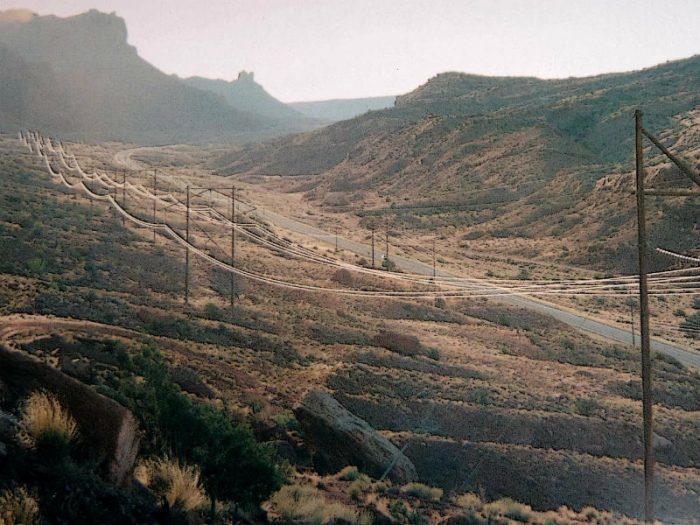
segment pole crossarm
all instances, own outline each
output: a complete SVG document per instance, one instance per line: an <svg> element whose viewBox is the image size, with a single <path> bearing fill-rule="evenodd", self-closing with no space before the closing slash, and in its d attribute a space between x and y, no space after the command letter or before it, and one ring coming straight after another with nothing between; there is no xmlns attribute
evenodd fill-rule
<svg viewBox="0 0 700 525"><path fill-rule="evenodd" d="M665 155L678 167L680 171L693 181L696 185L700 186L700 174L694 172L692 168L688 165L686 161L677 156L671 152L654 136L642 127L642 133Z"/></svg>

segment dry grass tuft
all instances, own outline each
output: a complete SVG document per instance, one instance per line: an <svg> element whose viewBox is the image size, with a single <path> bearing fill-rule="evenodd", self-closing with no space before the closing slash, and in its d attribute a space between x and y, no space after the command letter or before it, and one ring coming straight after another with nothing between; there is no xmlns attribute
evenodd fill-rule
<svg viewBox="0 0 700 525"><path fill-rule="evenodd" d="M55 397L43 392L34 392L29 396L24 405L22 416L23 428L34 442L48 437L57 438L67 443L72 441L78 436L78 427L76 421Z"/></svg>
<svg viewBox="0 0 700 525"><path fill-rule="evenodd" d="M484 511L488 517L504 517L516 521L527 523L530 519L533 513L532 509L529 505L525 505L515 501L510 498L503 498L496 501L489 503L484 506Z"/></svg>
<svg viewBox="0 0 700 525"><path fill-rule="evenodd" d="M471 510L478 511L482 509L483 505L481 498L477 495L473 493L465 493L455 498L455 503L459 506L467 510Z"/></svg>
<svg viewBox="0 0 700 525"><path fill-rule="evenodd" d="M372 521L371 515L357 510L349 506L336 502L328 502L318 490L312 487L297 485L283 486L277 493L273 495L269 502L274 510L288 523L303 523L307 525L320 525L337 520L356 525L371 525Z"/></svg>
<svg viewBox="0 0 700 525"><path fill-rule="evenodd" d="M185 511L191 511L202 507L207 502L207 497L200 483L200 474L198 468L194 466L181 465L177 460L171 460L167 458L156 459L139 464L134 473L136 479L159 496L163 496L171 507L178 507Z"/></svg>
<svg viewBox="0 0 700 525"><path fill-rule="evenodd" d="M443 495L443 490L439 488L429 486L422 483L412 482L401 487L401 493L410 496L429 501L439 501Z"/></svg>
<svg viewBox="0 0 700 525"><path fill-rule="evenodd" d="M39 522L39 509L37 501L30 495L26 489L22 487L14 491L4 491L0 493L0 525L33 525Z"/></svg>

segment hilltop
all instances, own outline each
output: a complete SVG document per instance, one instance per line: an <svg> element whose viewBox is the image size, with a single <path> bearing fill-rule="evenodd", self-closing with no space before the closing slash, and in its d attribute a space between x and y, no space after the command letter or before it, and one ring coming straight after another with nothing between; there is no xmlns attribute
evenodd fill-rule
<svg viewBox="0 0 700 525"><path fill-rule="evenodd" d="M230 105L239 110L259 114L274 120L281 126L287 126L290 130L295 131L320 127L321 121L309 118L291 107L281 102L269 94L262 85L256 82L253 72L241 71L235 80L227 81L219 79L210 79L196 76L183 79L185 83L193 87L223 96Z"/></svg>

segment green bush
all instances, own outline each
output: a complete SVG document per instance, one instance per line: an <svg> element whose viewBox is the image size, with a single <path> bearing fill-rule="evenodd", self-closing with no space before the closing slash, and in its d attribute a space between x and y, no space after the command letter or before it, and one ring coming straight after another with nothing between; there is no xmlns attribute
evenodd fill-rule
<svg viewBox="0 0 700 525"><path fill-rule="evenodd" d="M269 447L256 443L248 426L234 423L229 416L214 408L192 402L172 381L167 366L157 350L147 346L133 360L131 376L117 380L113 394L137 416L145 433L144 448L147 453L162 455L170 454L190 464L200 466L203 484L208 494L216 500L231 500L244 505L256 505L265 500L282 485L285 478L284 470Z"/></svg>

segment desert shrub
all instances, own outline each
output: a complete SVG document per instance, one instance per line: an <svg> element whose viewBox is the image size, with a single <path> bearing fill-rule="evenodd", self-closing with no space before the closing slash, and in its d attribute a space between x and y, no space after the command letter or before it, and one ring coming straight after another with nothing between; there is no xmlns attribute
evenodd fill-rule
<svg viewBox="0 0 700 525"><path fill-rule="evenodd" d="M461 314L449 312L444 310L445 304L444 298L437 298L434 306L425 304L398 302L394 301L387 303L382 313L386 318L393 319L402 319L439 322L452 323L464 323L464 318Z"/></svg>
<svg viewBox="0 0 700 525"><path fill-rule="evenodd" d="M460 514L450 519L450 523L454 525L486 525L490 522L477 513L474 509L468 509L462 514Z"/></svg>
<svg viewBox="0 0 700 525"><path fill-rule="evenodd" d="M373 338L373 342L377 345L402 355L413 356L423 353L424 349L418 338L415 336L400 334L395 332L383 330Z"/></svg>
<svg viewBox="0 0 700 525"><path fill-rule="evenodd" d="M140 425L144 432L142 447L146 454L161 455L170 454L187 463L199 466L203 485L210 497L216 500L232 500L244 505L257 505L280 487L285 477L284 469L269 446L256 442L248 425L235 422L225 413L213 407L196 403L186 396L173 382L167 366L159 352L151 347L146 347L132 359L131 375L124 378L114 378L111 390L105 390L132 411L139 419Z"/></svg>
<svg viewBox="0 0 700 525"><path fill-rule="evenodd" d="M293 412L289 410L286 410L273 416L272 415L272 420L276 423L281 427L287 430L294 431L300 429L300 425Z"/></svg>
<svg viewBox="0 0 700 525"><path fill-rule="evenodd" d="M36 445L50 442L67 445L77 437L78 431L77 423L67 410L63 408L59 401L54 397L42 392L34 392L27 398L22 411L22 426Z"/></svg>
<svg viewBox="0 0 700 525"><path fill-rule="evenodd" d="M371 343L369 336L363 332L358 330L351 330L332 326L328 324L323 325L316 325L311 328L311 337L318 342L324 344L338 344L364 346Z"/></svg>
<svg viewBox="0 0 700 525"><path fill-rule="evenodd" d="M489 405L493 403L493 396L491 391L485 388L479 387L480 388L475 388L468 391L466 397L466 401L482 405Z"/></svg>
<svg viewBox="0 0 700 525"><path fill-rule="evenodd" d="M208 302L204 307L203 314L205 318L212 320L222 320L224 317L224 313L220 307L214 303Z"/></svg>
<svg viewBox="0 0 700 525"><path fill-rule="evenodd" d="M349 287L353 285L354 281L352 274L349 270L341 268L334 273L331 280L343 286Z"/></svg>
<svg viewBox="0 0 700 525"><path fill-rule="evenodd" d="M6 490L0 493L0 525L33 525L39 522L39 507L35 498L23 487L12 491Z"/></svg>
<svg viewBox="0 0 700 525"><path fill-rule="evenodd" d="M356 466L347 466L340 470L337 475L338 479L345 481L354 481L360 478L361 474Z"/></svg>
<svg viewBox="0 0 700 525"><path fill-rule="evenodd" d="M421 525L427 525L427 519L417 510L410 510L403 501L394 501L389 507L389 511L394 520L400 524Z"/></svg>
<svg viewBox="0 0 700 525"><path fill-rule="evenodd" d="M441 499L443 494L443 490L439 488L433 487L417 482L413 482L403 486L400 491L406 495L429 501L437 501Z"/></svg>
<svg viewBox="0 0 700 525"><path fill-rule="evenodd" d="M441 360L440 359L440 353L438 349L431 347L426 349L426 356L431 359L437 361Z"/></svg>
<svg viewBox="0 0 700 525"><path fill-rule="evenodd" d="M599 402L593 399L587 398L580 398L575 400L575 409L576 413L580 415L589 417L594 415L600 411L601 407Z"/></svg>
<svg viewBox="0 0 700 525"><path fill-rule="evenodd" d="M504 498L488 504L484 506L484 510L487 515L492 517L501 516L522 522L527 523L532 515L532 509L528 506L517 502L509 498Z"/></svg>
<svg viewBox="0 0 700 525"><path fill-rule="evenodd" d="M459 496L455 499L455 503L459 506L465 509L481 510L483 503L481 499L478 495L471 493L466 493Z"/></svg>
<svg viewBox="0 0 700 525"><path fill-rule="evenodd" d="M308 525L318 525L335 521L347 522L353 525L371 525L372 520L369 514L360 512L354 508L335 502L328 502L324 496L316 489L307 486L289 485L283 487L268 500L272 508L288 523L302 523Z"/></svg>
<svg viewBox="0 0 700 525"><path fill-rule="evenodd" d="M369 490L371 486L368 480L360 478L352 482L349 488L350 493L353 500L358 501L362 500L362 495Z"/></svg>
<svg viewBox="0 0 700 525"><path fill-rule="evenodd" d="M42 258L36 257L27 261L26 266L28 272L33 275L38 276L42 276L46 273L48 265L46 260Z"/></svg>
<svg viewBox="0 0 700 525"><path fill-rule="evenodd" d="M197 467L179 464L179 461L166 458L161 458L147 461L139 465L135 472L135 478L161 498L165 498L170 507L178 507L185 511L191 511L202 507L207 500L206 495L200 483L200 473Z"/></svg>

